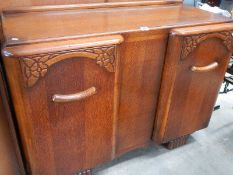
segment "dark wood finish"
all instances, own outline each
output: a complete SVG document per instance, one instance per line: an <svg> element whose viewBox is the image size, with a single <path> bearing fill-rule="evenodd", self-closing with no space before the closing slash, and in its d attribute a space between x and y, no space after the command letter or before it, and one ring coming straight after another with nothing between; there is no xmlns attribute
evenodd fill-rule
<svg viewBox="0 0 233 175"><path fill-rule="evenodd" d="M21 174L20 173L17 159L13 141L8 122L6 118L7 113L6 115L5 109L3 105L3 100L4 99L0 98L0 141L0 174L17 175Z"/></svg>
<svg viewBox="0 0 233 175"><path fill-rule="evenodd" d="M152 140L152 132L157 143L165 143L169 142L170 148L184 144L187 135L206 126L209 120L214 101L225 69L232 43L232 19L211 14L195 8L174 4L181 1L150 1L142 2L77 5L23 8L7 11L2 14L2 18L4 45L2 49L3 59L15 112L21 138L23 151L28 165L28 173L34 175L42 174L47 175L55 174L60 175L81 174L90 173L89 169L110 160L128 151L148 145ZM188 101L192 97L194 101Z"/></svg>
<svg viewBox="0 0 233 175"><path fill-rule="evenodd" d="M185 145L189 137L189 135L185 135L187 136L182 136L170 141L169 142L164 144L164 145L166 148L171 150L179 147Z"/></svg>
<svg viewBox="0 0 233 175"><path fill-rule="evenodd" d="M3 74L1 64L0 66L0 174L13 175L23 175L25 174L24 167L22 163L22 159L21 154L19 147L13 122L11 116L11 112L10 112L8 100L5 87L5 83L3 79Z"/></svg>
<svg viewBox="0 0 233 175"><path fill-rule="evenodd" d="M158 109L157 113L156 128L154 132L154 139L159 143L165 143L178 137L190 134L195 131L207 127L212 113L219 89L225 73L232 50L233 39L232 34L233 24L223 24L217 27L216 25L203 27L198 27L175 29L171 31L168 46L164 71L162 80L162 84ZM198 72L192 70L193 66L201 66L201 67L215 63L216 61L219 66L204 71ZM210 34L208 28L212 28ZM228 30L231 25L231 31Z"/></svg>

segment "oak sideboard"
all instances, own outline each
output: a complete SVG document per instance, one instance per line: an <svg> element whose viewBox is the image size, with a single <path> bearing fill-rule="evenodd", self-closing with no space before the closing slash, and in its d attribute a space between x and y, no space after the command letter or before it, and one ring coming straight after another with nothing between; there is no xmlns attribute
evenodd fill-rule
<svg viewBox="0 0 233 175"><path fill-rule="evenodd" d="M221 16L183 5L181 0L116 2L50 6L19 7L3 10L1 17L2 30L2 63L12 114L24 165L26 169L26 174L33 175L89 175L96 166L112 160L127 152L138 148L147 147L150 143L163 144L171 149L184 145L189 135L208 126L214 105L232 52L233 40L232 32L233 26L232 19Z"/></svg>

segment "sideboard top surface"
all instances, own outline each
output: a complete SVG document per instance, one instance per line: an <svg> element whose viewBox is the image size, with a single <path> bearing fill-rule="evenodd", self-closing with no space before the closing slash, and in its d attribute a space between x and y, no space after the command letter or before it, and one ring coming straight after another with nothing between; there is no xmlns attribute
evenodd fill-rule
<svg viewBox="0 0 233 175"><path fill-rule="evenodd" d="M133 32L149 30L166 29L178 27L194 26L197 25L231 22L233 19L228 18L191 7L180 5L173 5L167 6L155 6L133 7L90 9L66 10L44 11L39 12L3 13L2 16L3 31L5 40L5 45L9 46L30 43L34 43L58 40L79 38L84 37L97 36L113 34L120 34L129 32Z"/></svg>

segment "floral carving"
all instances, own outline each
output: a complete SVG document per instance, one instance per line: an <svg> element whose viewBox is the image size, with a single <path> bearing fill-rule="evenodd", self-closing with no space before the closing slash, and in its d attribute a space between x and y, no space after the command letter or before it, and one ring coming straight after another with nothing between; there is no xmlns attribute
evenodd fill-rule
<svg viewBox="0 0 233 175"><path fill-rule="evenodd" d="M229 32L210 33L208 34L204 34L194 35L185 37L184 36L182 49L181 56L182 59L186 57L196 48L197 48L200 43L205 40L209 38L214 38L214 37L218 38L222 40L224 45L228 48L227 49L231 51L232 50L233 42L232 32L228 31Z"/></svg>
<svg viewBox="0 0 233 175"><path fill-rule="evenodd" d="M115 70L115 47L104 47L102 48L97 48L85 50L87 52L93 53L96 54L96 58L97 62L96 62L99 66L104 67L110 72L114 72Z"/></svg>
<svg viewBox="0 0 233 175"><path fill-rule="evenodd" d="M31 57L23 58L21 62L23 74L24 75L24 79L26 82L28 87L34 85L39 78L44 76L47 72L48 67L49 67L46 63L47 60L48 62L48 57L50 56L46 56L42 57L39 56L35 57Z"/></svg>
<svg viewBox="0 0 233 175"><path fill-rule="evenodd" d="M20 61L24 79L27 86L30 87L34 85L40 78L45 76L47 72L49 67L59 61L71 58L78 57L84 57L88 58L95 59L97 64L102 67L104 67L107 71L112 72L116 71L115 70L115 69L116 46L106 46L102 47L98 47L81 49L64 51L58 51L58 52L42 54L29 56L20 58ZM69 54L73 55L71 56L73 57L69 57Z"/></svg>
<svg viewBox="0 0 233 175"><path fill-rule="evenodd" d="M200 41L200 38L204 35L199 35L195 36L189 36L184 38L183 45L182 54L182 58L184 58L190 54L188 53L191 53L198 45Z"/></svg>
<svg viewBox="0 0 233 175"><path fill-rule="evenodd" d="M224 43L226 47L230 50L232 50L233 44L233 39L232 32L222 32L222 34L224 37Z"/></svg>

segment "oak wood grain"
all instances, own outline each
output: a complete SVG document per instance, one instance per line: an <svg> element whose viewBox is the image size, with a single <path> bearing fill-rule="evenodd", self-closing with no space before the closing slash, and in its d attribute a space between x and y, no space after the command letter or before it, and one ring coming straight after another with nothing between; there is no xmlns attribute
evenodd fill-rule
<svg viewBox="0 0 233 175"><path fill-rule="evenodd" d="M214 24L216 25L210 24L212 25L204 25L198 26L198 31L196 27L190 27L178 28L172 29L172 33L173 31L176 35L180 35L185 36L196 34L194 35L200 34L216 32L219 32L232 30L232 23L224 23L224 25Z"/></svg>
<svg viewBox="0 0 233 175"><path fill-rule="evenodd" d="M210 33L206 34L206 27L195 27L188 33L191 35L184 36L180 35L180 31L177 36L175 31L179 31L179 29L172 30L170 35L163 76L158 109L156 119L156 127L153 138L159 143L165 143L182 136L190 134L200 129L207 127L210 119L218 92L225 73L232 50L232 43L233 39L232 34L232 25L230 31L224 31L226 26L229 30L229 24L223 24L216 27L216 32L214 32L215 26L208 26L212 29ZM190 69L194 66L199 67L204 67L214 62L218 62L218 67L209 71L201 72L194 72ZM218 31L221 27L223 31ZM203 33L201 32L203 28Z"/></svg>
<svg viewBox="0 0 233 175"><path fill-rule="evenodd" d="M67 10L48 12L22 13L3 15L3 26L5 42L6 45L11 45L43 42L47 41L62 40L84 37L90 37L103 35L118 34L141 31L144 30L150 30L167 29L181 27L218 23L231 22L232 19L209 13L202 10L186 6L178 5L167 6L162 6L133 7L123 8L118 8L94 9L74 11ZM167 15L160 15L165 14Z"/></svg>
<svg viewBox="0 0 233 175"><path fill-rule="evenodd" d="M55 6L16 8L15 10L5 11L2 16L3 59L15 112L24 154L29 174L58 175L82 174L89 173L91 168L115 158L128 151L146 146L154 139L159 143L171 143L176 146L183 144L187 135L208 125L211 113L232 48L232 19L226 18L193 8L180 5L172 5L173 1L153 1L143 2L139 1L128 3L122 2L105 4ZM81 100L56 103L52 101L54 94L77 94L91 87L95 87L97 93ZM206 68L209 72L193 72L191 68Z"/></svg>
<svg viewBox="0 0 233 175"><path fill-rule="evenodd" d="M19 57L31 55L42 54L47 53L53 51L53 52L70 50L87 48L88 47L97 47L107 45L114 45L122 43L124 39L121 35L106 35L108 36L90 37L86 38L82 38L66 40L62 40L54 42L50 42L36 43L28 45L19 45L11 47L5 47L3 50L3 55L6 57L11 56L15 57Z"/></svg>
<svg viewBox="0 0 233 175"><path fill-rule="evenodd" d="M5 1L0 1L0 11L2 11L2 9L14 8L19 7L27 7L36 6L57 5L74 4L91 3L98 3L105 2L105 0L39 0L41 1L35 0L3 0Z"/></svg>
<svg viewBox="0 0 233 175"><path fill-rule="evenodd" d="M161 5L171 5L178 4L182 3L182 0L146 0L148 1L135 0L131 1L127 0L105 0L104 3L95 3L97 2L89 3L77 4L57 5L41 6L21 7L13 7L5 9L3 9L3 13L7 14L18 13L38 12L47 11L66 10L74 10L87 9L106 8L115 8L124 7L143 6L147 6L154 5L152 6Z"/></svg>
<svg viewBox="0 0 233 175"><path fill-rule="evenodd" d="M0 67L0 174L15 175L25 175L24 165L23 164L21 151L20 151L18 138L16 135L16 131L12 116L12 113L10 109L9 101L6 89L6 85L5 81L3 77L3 72L1 64Z"/></svg>
<svg viewBox="0 0 233 175"><path fill-rule="evenodd" d="M114 122L117 115L116 108L118 96L117 75L115 73L118 68L117 53L116 46L112 42L119 44L119 40L114 41L114 35L112 40L107 40L101 44L110 44L110 46L94 47L86 47L82 53L73 51L81 48L60 52L51 51L42 57L37 55L33 55L34 62L28 62L28 66L34 71L33 66L37 65L36 71L43 71L43 67L44 63L39 61L41 59L46 60L52 63L47 65L50 67L46 75L34 86L25 86L25 80L24 67L21 63L24 58L16 57L5 57L4 62L7 69L7 74L9 81L13 100L22 139L25 154L29 168L29 172L33 174L70 174L94 167L99 164L112 159L114 155L112 150L115 146L115 141ZM95 86L99 93L89 98L78 101L57 104L52 101L53 94L66 94L78 92L93 86ZM85 46L90 46L87 38ZM94 43L99 46L99 42L95 41L91 45ZM114 68L110 69L113 63ZM46 152L45 156L40 156ZM45 158L49 162L44 162ZM110 37L103 37L107 39ZM20 71L21 76L18 75Z"/></svg>
<svg viewBox="0 0 233 175"><path fill-rule="evenodd" d="M120 155L128 151L148 145L151 139L151 135L153 128L153 124L157 103L160 86L160 82L164 60L164 56L166 48L167 38L167 30L160 30L162 31L146 32L141 32L124 35L125 41L121 46L121 50L120 89L120 100L118 122L117 148L116 153Z"/></svg>
<svg viewBox="0 0 233 175"><path fill-rule="evenodd" d="M6 117L7 115L5 110L5 106L3 104L3 100L4 99L0 98L0 140L0 174L16 175L20 175L20 170L18 162L16 155L15 149L11 133L10 129L9 124Z"/></svg>
<svg viewBox="0 0 233 175"><path fill-rule="evenodd" d="M20 71L19 61L14 58L8 58L4 61L8 69L8 73L11 90L18 87L19 89L12 94L18 121L24 145L24 149L32 174L71 174L79 171L83 169L88 169L97 165L104 161L111 160L113 127L112 123L113 119L114 86L115 82L114 73L108 72L98 66L91 60L83 58L70 59L56 64L50 69L48 74L32 88L27 88L23 86L22 77L16 78L19 76L13 72ZM61 93L63 94L77 92L94 85L98 90L98 94L82 101L57 104L51 101L53 93ZM24 104L24 108L17 105L18 104ZM13 65L13 70L9 69Z"/></svg>

